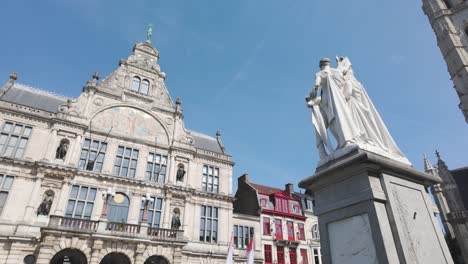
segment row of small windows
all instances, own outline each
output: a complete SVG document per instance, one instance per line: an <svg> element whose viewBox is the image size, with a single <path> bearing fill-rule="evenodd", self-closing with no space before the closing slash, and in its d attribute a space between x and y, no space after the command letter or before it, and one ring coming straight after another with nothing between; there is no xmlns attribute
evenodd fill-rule
<svg viewBox="0 0 468 264"><path fill-rule="evenodd" d="M81 152L79 164L80 169L96 172L102 172L102 169L108 144L95 140L85 139ZM119 146L117 150L116 158L114 162L113 173L114 176L133 178L136 176L136 171L139 155L140 154L138 149L123 146ZM165 183L168 164L168 157L165 155L149 152L147 159L145 175L145 180L153 182ZM219 193L219 168L211 166L205 165L204 164L202 174L202 190L206 192L215 193Z"/></svg>
<svg viewBox="0 0 468 264"><path fill-rule="evenodd" d="M285 260L285 247L281 246L276 246L276 260L274 263L273 258L272 245L270 245L266 244L265 246L264 244L264 254L265 264L274 264L272 263L282 264L286 263ZM287 263L294 264L298 264L297 257L297 248L293 247L289 247L288 249L289 253L289 262ZM308 258L307 249L299 249L299 252L301 256L302 260L301 264L308 264ZM314 262L315 264L319 264L319 262Z"/></svg>
<svg viewBox="0 0 468 264"><path fill-rule="evenodd" d="M133 77L131 88L132 91L137 92L144 95L148 95L149 89L149 81L146 79L141 80L140 78L135 76L136 77Z"/></svg>
<svg viewBox="0 0 468 264"><path fill-rule="evenodd" d="M22 158L26 148L29 139L32 133L32 127L22 124L6 121L2 126L0 132L0 155L13 158ZM106 142L86 138L82 145L78 168L81 169L100 173L102 170L108 146ZM139 156L139 149L131 148L124 146L119 146L117 152L112 173L114 176L134 178L136 175L136 169ZM168 163L167 155L164 155L150 152L147 157L145 180L160 183L165 183ZM219 193L219 168L209 166L204 164L202 174L202 190L206 192L215 193Z"/></svg>
<svg viewBox="0 0 468 264"><path fill-rule="evenodd" d="M282 220L280 219L274 219L274 230L270 222L270 218L268 217L263 217L262 221L263 229L263 235L272 235L273 231L275 232L275 238L278 240L284 240L283 235L283 231ZM295 228L295 224L291 221L286 221L287 233L287 240L288 240L292 241L296 239L301 240L305 240L304 225L303 223L297 223L297 228Z"/></svg>

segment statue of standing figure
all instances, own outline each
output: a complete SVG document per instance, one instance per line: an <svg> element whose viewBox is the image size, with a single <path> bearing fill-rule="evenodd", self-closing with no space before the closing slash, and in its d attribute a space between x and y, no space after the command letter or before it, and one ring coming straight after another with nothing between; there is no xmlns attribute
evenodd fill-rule
<svg viewBox="0 0 468 264"><path fill-rule="evenodd" d="M359 148L366 150L410 164L406 158L397 146L361 83L355 77L350 60L346 57L337 58L337 68L330 67L330 60L326 58L320 60L319 66L321 70L316 73L315 83L311 92L306 98L307 104L313 110L312 115L312 122L315 128L317 145L318 150L322 163L348 153L354 149ZM336 142L336 148L333 148L327 130L330 131ZM319 88L321 92L319 96L318 92Z"/></svg>

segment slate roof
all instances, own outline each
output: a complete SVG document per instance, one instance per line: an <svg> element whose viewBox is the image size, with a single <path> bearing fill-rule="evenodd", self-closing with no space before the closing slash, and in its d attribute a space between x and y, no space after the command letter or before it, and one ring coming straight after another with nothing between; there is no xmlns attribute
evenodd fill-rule
<svg viewBox="0 0 468 264"><path fill-rule="evenodd" d="M226 154L228 153L223 153L223 151L217 139L208 135L193 131L190 131L190 135L193 136L194 140L194 144L196 148L202 149L221 154Z"/></svg>
<svg viewBox="0 0 468 264"><path fill-rule="evenodd" d="M468 208L468 167L457 168L459 169L450 170L450 171L456 182L459 190L460 191L460 195L466 208Z"/></svg>
<svg viewBox="0 0 468 264"><path fill-rule="evenodd" d="M257 184L249 182L249 184L259 192L259 193L267 195L271 195L271 194L279 192L284 190L268 186Z"/></svg>
<svg viewBox="0 0 468 264"><path fill-rule="evenodd" d="M63 96L54 94L43 90L36 89L26 85L16 83L11 87L1 96L0 100L37 109L48 112L55 113L58 111L58 107L63 104L66 104L67 98Z"/></svg>

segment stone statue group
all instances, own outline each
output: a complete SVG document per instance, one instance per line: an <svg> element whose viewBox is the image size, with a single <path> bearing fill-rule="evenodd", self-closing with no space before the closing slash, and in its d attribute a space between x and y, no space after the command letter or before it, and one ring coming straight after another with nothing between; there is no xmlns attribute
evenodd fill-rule
<svg viewBox="0 0 468 264"><path fill-rule="evenodd" d="M316 73L315 83L311 92L306 98L308 107L312 108L312 122L315 128L317 148L321 159L320 164L348 153L354 149L359 148L410 164L398 147L389 132L363 86L355 77L350 60L346 57L336 58L337 68L330 67L330 60L326 58L320 60L320 71ZM332 146L328 131L334 136L336 147Z"/></svg>

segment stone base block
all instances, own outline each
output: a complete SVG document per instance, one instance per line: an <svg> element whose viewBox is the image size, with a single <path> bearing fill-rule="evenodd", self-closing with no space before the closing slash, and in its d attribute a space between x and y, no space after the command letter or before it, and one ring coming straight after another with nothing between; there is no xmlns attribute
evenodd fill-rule
<svg viewBox="0 0 468 264"><path fill-rule="evenodd" d="M440 227L434 215L432 203L424 187L440 181L433 176L416 170L411 166L364 151L357 150L346 157L324 165L318 169L316 174L300 182L299 186L310 190L315 194L315 212L318 217L321 240L323 264L361 263L423 263L430 264L453 263Z"/></svg>

